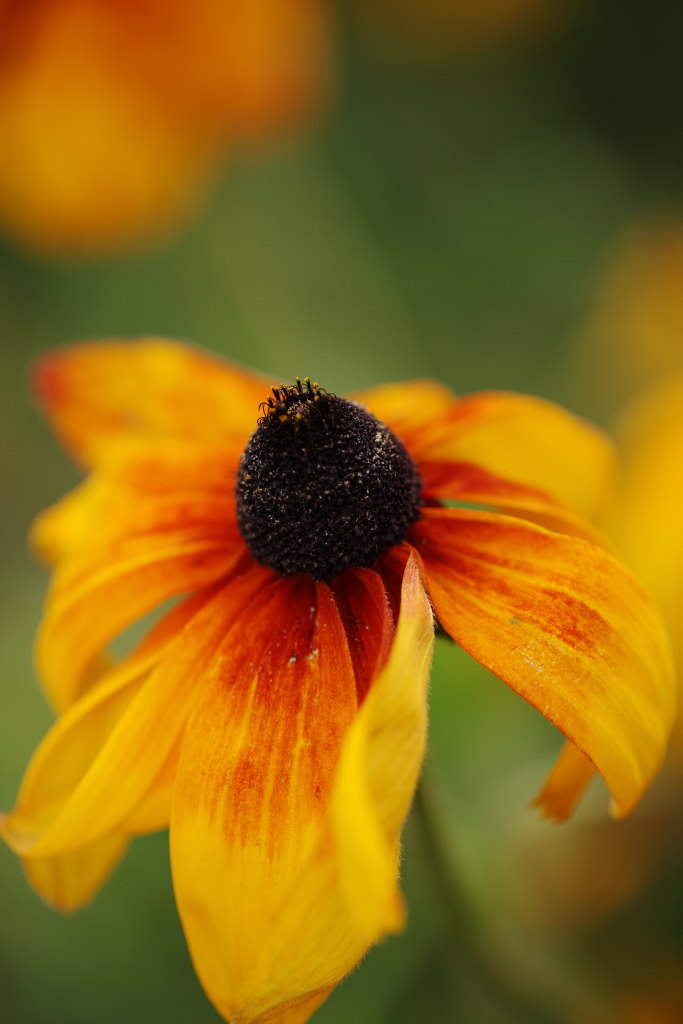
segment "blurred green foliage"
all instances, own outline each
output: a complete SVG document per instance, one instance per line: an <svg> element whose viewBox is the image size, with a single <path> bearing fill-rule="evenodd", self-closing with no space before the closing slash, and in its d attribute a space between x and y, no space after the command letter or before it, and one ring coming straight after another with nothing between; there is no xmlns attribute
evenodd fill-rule
<svg viewBox="0 0 683 1024"><path fill-rule="evenodd" d="M538 50L458 65L411 67L348 33L339 42L340 80L335 104L317 130L228 167L220 189L186 233L154 248L101 262L46 262L6 246L0 249L0 414L5 442L0 458L3 486L2 517L1 668L5 708L0 720L0 806L10 806L26 761L51 718L32 677L30 650L46 580L24 549L30 518L78 479L30 404L25 385L27 368L37 352L77 338L155 334L189 339L287 380L307 373L335 391L419 375L438 376L460 391L494 387L540 393L602 421L616 409L620 395L587 388L573 360L575 340L612 242L633 217L674 194L681 178L679 39L675 4L644 12L640 4L586 3L570 34ZM555 937L516 916L507 899L514 843L541 828L527 806L560 743L542 719L453 647L439 641L432 684L432 724L428 772L438 783L444 840L466 882L479 926L493 949L536 995L537 1018L505 1005L470 973L455 939L416 827L407 828L404 880L411 913L409 931L379 947L318 1013L321 1024L402 1024L418 1020L496 1024L589 1020L588 1011L619 978L614 962L615 936L649 928L675 960L681 952L683 915L665 929L668 907L683 904L683 890L673 862L625 910ZM218 1020L193 975L173 901L164 835L140 840L93 906L68 920L43 907L24 882L16 859L0 849L2 1016L10 1024L107 1024L161 1020L169 1024Z"/></svg>

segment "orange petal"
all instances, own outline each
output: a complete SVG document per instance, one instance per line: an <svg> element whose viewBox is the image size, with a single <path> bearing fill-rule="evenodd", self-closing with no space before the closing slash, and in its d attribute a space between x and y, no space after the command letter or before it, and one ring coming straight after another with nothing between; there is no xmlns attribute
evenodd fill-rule
<svg viewBox="0 0 683 1024"><path fill-rule="evenodd" d="M572 743L568 741L563 744L561 752L541 791L531 804L540 808L543 817L559 822L565 821L572 815L585 790L595 775L595 767L587 757Z"/></svg>
<svg viewBox="0 0 683 1024"><path fill-rule="evenodd" d="M246 1022L268 1019L290 1024L306 1021L331 988L354 966L373 941L403 924L403 904L397 889L398 833L411 800L424 749L427 680L433 639L431 611L413 557L406 568L399 621L389 661L372 684L359 713L354 716L355 695L343 633L326 586L317 586L317 623L310 623L308 590L293 596L293 589L311 584L279 584L264 606L250 616L245 638L229 637L224 665L233 674L217 677L215 693L198 710L184 743L171 828L171 844L177 899L197 971L212 1001L226 1018ZM237 678L241 644L252 653L258 679ZM212 753L205 755L207 730L216 730ZM318 664L310 663L305 653L313 644L320 654ZM297 621L293 630L286 620L286 608ZM318 704L313 695L321 688L327 696ZM296 768L283 772L283 762Z"/></svg>
<svg viewBox="0 0 683 1024"><path fill-rule="evenodd" d="M129 832L134 822L138 830L147 831L158 823L141 821L143 800L156 816L159 808L149 794L161 783L204 682L204 675L234 616L248 597L260 589L265 571L256 570L223 587L200 606L200 598L189 599L184 611L192 613L181 630L168 628L173 637L163 649L161 657L143 647L137 659L130 659L97 685L60 718L37 751L25 777L15 810L2 821L3 836L16 852L27 858L53 857L86 845L114 831ZM157 659L159 664L131 692L121 684L132 664L150 657ZM169 616L169 622L179 622L176 609Z"/></svg>
<svg viewBox="0 0 683 1024"><path fill-rule="evenodd" d="M500 392L481 392L464 397L450 412L434 418L431 429L424 434L417 449L411 448L411 453L420 460L441 463L470 463L506 480L544 492L561 504L593 522L602 509L613 484L615 461L613 448L607 436L590 423L573 415L551 402L519 394Z"/></svg>
<svg viewBox="0 0 683 1024"><path fill-rule="evenodd" d="M207 586L227 573L242 558L243 550L226 548L224 541L213 539L197 540L177 532L153 537L136 538L68 559L56 573L46 602L46 612L37 637L36 656L38 674L50 698L59 709L68 706L82 690L89 665L102 648L128 626L169 598Z"/></svg>
<svg viewBox="0 0 683 1024"><path fill-rule="evenodd" d="M606 545L607 541L581 517L563 506L543 490L506 480L470 463L420 461L420 472L424 487L424 496L428 503L435 498L439 502L449 500L469 505L487 506L493 509L522 517L549 529L581 537Z"/></svg>
<svg viewBox="0 0 683 1024"><path fill-rule="evenodd" d="M420 379L394 384L384 384L353 393L348 397L364 406L397 435L414 455L420 448L421 435L433 426L434 420L449 412L457 401L453 392L439 381L428 379Z"/></svg>
<svg viewBox="0 0 683 1024"><path fill-rule="evenodd" d="M429 590L440 622L460 645L537 708L591 760L610 787L619 816L630 812L661 765L675 713L675 682L667 638L655 608L632 576L604 551L576 538L552 533L518 519L483 512L424 509L424 519L413 527L410 538L424 561Z"/></svg>
<svg viewBox="0 0 683 1024"><path fill-rule="evenodd" d="M47 563L54 563L69 553L116 543L133 537L181 530L198 538L223 535L232 539L237 536L234 490L239 452L227 445L216 446L163 439L141 441L128 439L114 445L84 483L39 516L32 527L31 544Z"/></svg>
<svg viewBox="0 0 683 1024"><path fill-rule="evenodd" d="M171 851L176 898L195 966L209 997L226 1018L247 1022L275 1012L332 984L332 975L301 988L299 978L288 977L288 964L270 961L269 934L277 922L281 907L317 842L328 803L343 737L358 705L353 668L341 621L328 586L297 576L268 585L244 612L227 638L187 729L179 763L171 823ZM297 958L301 936L291 936L290 956Z"/></svg>
<svg viewBox="0 0 683 1024"><path fill-rule="evenodd" d="M23 867L28 880L32 886L48 904L65 913L72 912L79 909L88 903L106 881L125 854L129 845L129 837L119 834L113 834L65 854L41 859L23 859Z"/></svg>
<svg viewBox="0 0 683 1024"><path fill-rule="evenodd" d="M125 436L172 438L217 443L224 441L243 445L256 426L259 404L266 396L270 381L198 348L178 342L151 338L138 341L111 341L73 345L46 356L36 364L33 378L36 395L54 429L67 449L86 466L99 459L113 442Z"/></svg>

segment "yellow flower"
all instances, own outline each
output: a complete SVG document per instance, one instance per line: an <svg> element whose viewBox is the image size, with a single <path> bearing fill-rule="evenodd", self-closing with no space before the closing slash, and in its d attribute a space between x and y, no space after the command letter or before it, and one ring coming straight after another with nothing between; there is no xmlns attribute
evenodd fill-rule
<svg viewBox="0 0 683 1024"><path fill-rule="evenodd" d="M656 600L671 634L677 666L683 666L683 638L681 627L683 616L683 528L680 512L683 497L683 375L678 373L648 389L627 405L616 424L615 434L623 454L623 466L614 502L606 518L605 527L626 562L644 582Z"/></svg>
<svg viewBox="0 0 683 1024"><path fill-rule="evenodd" d="M592 380L597 376L603 393L605 380L613 391L615 381L637 387L683 368L683 302L681 296L681 280L683 276L683 221L680 214L647 217L631 225L614 247L614 252L600 285L596 299L583 332L582 356Z"/></svg>
<svg viewBox="0 0 683 1024"><path fill-rule="evenodd" d="M0 223L24 241L41 248L80 251L102 250L154 234L190 213L224 156L250 140L270 136L312 112L322 101L328 78L329 12L326 0L127 0L0 0Z"/></svg>
<svg viewBox="0 0 683 1024"><path fill-rule="evenodd" d="M602 503L612 450L599 432L547 401L491 391L459 399L433 381L386 385L344 400L307 381L269 390L266 380L178 342L146 341L74 346L41 361L34 376L38 395L62 442L92 471L82 486L37 520L33 540L56 567L36 648L40 678L60 715L27 769L15 809L2 820L2 832L44 898L68 910L90 898L134 835L169 826L175 894L196 970L216 1009L231 1022L303 1022L379 937L402 928L405 911L397 885L400 830L416 785L424 748L427 682L433 637L431 603L446 632L566 733L576 758L561 768L566 805L577 799L587 764L603 773L619 815L630 812L660 765L674 713L674 685L666 639L656 613L636 581L597 544L585 519ZM179 598L128 657L108 667L102 652L129 625L173 598Z"/></svg>

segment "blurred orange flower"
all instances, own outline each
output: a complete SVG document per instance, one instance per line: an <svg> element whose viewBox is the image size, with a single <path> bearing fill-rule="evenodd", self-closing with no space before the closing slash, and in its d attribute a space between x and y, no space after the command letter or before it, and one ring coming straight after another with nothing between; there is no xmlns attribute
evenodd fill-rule
<svg viewBox="0 0 683 1024"><path fill-rule="evenodd" d="M47 250L99 251L151 236L173 225L194 207L224 157L245 142L267 138L311 114L321 103L328 87L329 9L325 0L119 0L0 0L0 224L25 242Z"/></svg>
<svg viewBox="0 0 683 1024"><path fill-rule="evenodd" d="M84 484L37 520L33 541L56 568L36 649L40 677L60 716L29 764L15 808L0 825L41 895L66 910L87 900L114 866L132 836L169 825L176 899L197 972L218 1011L230 1020L304 1022L374 941L402 927L404 910L397 886L400 830L415 788L423 753L433 624L427 594L445 631L564 732L580 768L563 781L569 807L582 788L585 763L603 773L619 816L633 809L661 763L675 709L675 688L666 638L652 604L632 576L598 545L585 520L602 502L612 451L601 433L551 403L492 391L459 399L433 381L381 386L344 400L307 381L268 390L265 379L176 342L150 341L75 346L40 362L36 375L37 392L59 436L91 472ZM108 668L101 653L125 628L166 601L181 596L131 655Z"/></svg>

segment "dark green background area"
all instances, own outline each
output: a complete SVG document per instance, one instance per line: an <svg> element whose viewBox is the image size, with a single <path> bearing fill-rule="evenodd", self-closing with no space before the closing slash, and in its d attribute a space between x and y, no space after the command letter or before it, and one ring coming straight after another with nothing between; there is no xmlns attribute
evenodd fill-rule
<svg viewBox="0 0 683 1024"><path fill-rule="evenodd" d="M1 565L0 807L11 807L24 765L51 718L32 675L30 650L47 581L25 550L25 533L31 518L77 480L77 475L30 404L25 381L32 357L52 346L79 338L154 334L189 339L285 380L309 374L334 392L421 375L436 376L460 392L498 387L541 394L606 423L623 395L590 379L576 360L576 341L615 241L632 219L680 200L683 147L681 140L680 14L673 2L648 8L631 1L587 3L568 34L538 50L459 64L410 66L347 33L339 39L339 82L335 104L317 130L229 167L198 220L168 244L104 261L45 261L0 242ZM446 1024L526 1024L601 1020L620 994L650 983L646 948L677 964L683 941L683 889L675 855L656 865L630 903L571 925L538 917L527 858L577 842L607 802L598 786L578 822L561 832L539 823L528 805L559 747L559 738L536 713L454 647L439 640L434 664L428 772L443 846L468 895L465 917L501 973L513 976L512 994L499 995L476 968L436 876L417 820L411 820L405 838L404 883L410 909L409 930L375 950L316 1016L321 1024L401 1024L425 1020ZM43 907L25 883L16 858L0 848L0 1013L7 1024L141 1024L150 1020L179 1024L217 1021L192 972L173 901L164 835L137 841L125 862L91 907L68 920ZM657 794L636 815L645 835Z"/></svg>

